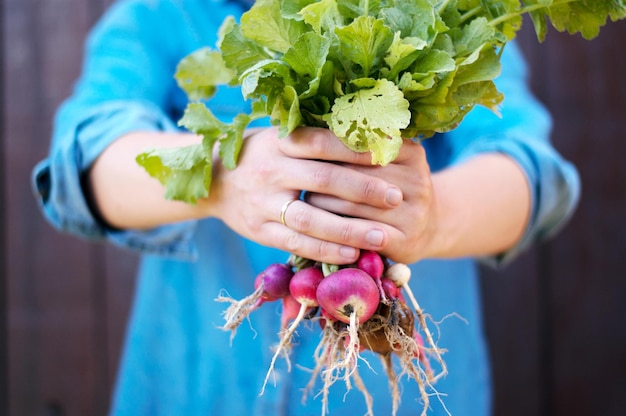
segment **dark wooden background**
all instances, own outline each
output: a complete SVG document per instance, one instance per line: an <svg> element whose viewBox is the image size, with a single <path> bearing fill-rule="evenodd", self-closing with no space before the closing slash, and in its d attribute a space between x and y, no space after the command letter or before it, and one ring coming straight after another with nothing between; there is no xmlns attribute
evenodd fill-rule
<svg viewBox="0 0 626 416"><path fill-rule="evenodd" d="M555 239L528 252L503 271L484 270L483 288L488 336L494 361L496 416L618 416L626 413L626 161L626 53L622 52L626 37L626 22L608 25L598 39L588 42L578 37L553 33L539 46L528 29L519 38L533 68L533 87L555 116L554 142L558 149L579 167L583 184L582 201L569 226ZM1 7L2 66L0 164L2 174L0 184L0 277L4 288L0 302L2 317L0 385L9 387L1 396L0 409L13 416L105 415L107 407L134 285L135 256L108 246L90 244L53 231L38 212L29 184L32 166L46 154L53 112L63 98L67 96L79 70L84 34L111 0L4 0Z"/></svg>

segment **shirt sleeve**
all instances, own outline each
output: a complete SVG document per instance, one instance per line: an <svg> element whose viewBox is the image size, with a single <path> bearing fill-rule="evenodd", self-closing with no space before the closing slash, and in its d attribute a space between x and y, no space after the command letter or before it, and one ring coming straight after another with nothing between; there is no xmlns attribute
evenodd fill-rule
<svg viewBox="0 0 626 416"><path fill-rule="evenodd" d="M496 81L497 88L505 95L499 116L484 108L475 108L454 131L448 133L452 152L453 163L458 163L480 153L495 152L506 154L519 164L526 176L531 194L531 215L523 236L519 242L509 250L496 256L486 257L480 260L494 267L499 267L508 263L534 243L552 236L564 226L575 210L580 194L580 180L576 168L562 157L550 142L552 123L550 115L529 90L527 68L522 55L515 43L507 43L502 59L502 73Z"/></svg>
<svg viewBox="0 0 626 416"><path fill-rule="evenodd" d="M85 173L97 157L112 141L132 131L173 131L178 129L172 107L173 91L177 90L173 76L177 62L188 51L179 43L185 44L184 31L188 25L180 23L180 13L175 9L174 2L147 2L132 1L117 3L94 28L87 40L83 70L72 95L59 109L56 115L52 140L48 157L35 166L32 177L36 198L46 218L55 228L92 240L108 240L117 245L150 253L183 257L193 257L195 253L191 242L195 221L167 225L150 230L118 230L109 228L95 217L83 192L82 182ZM168 27L168 36L161 36L159 28Z"/></svg>

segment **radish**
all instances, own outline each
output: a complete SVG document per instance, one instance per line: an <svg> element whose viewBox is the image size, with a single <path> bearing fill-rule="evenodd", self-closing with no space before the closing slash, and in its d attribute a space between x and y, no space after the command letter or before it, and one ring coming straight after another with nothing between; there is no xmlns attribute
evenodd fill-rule
<svg viewBox="0 0 626 416"><path fill-rule="evenodd" d="M357 261L357 268L364 271L373 278L379 289L380 294L380 298L383 302L387 302L386 296L381 283L381 278L384 272L385 265L383 260L379 253L369 250L362 250Z"/></svg>
<svg viewBox="0 0 626 416"><path fill-rule="evenodd" d="M392 299L396 299L401 298L401 293L400 289L396 286L394 282L388 278L382 278L381 281L381 285L386 297Z"/></svg>
<svg viewBox="0 0 626 416"><path fill-rule="evenodd" d="M343 379L348 387L355 386L363 393L370 415L372 407L372 399L359 376L357 362L363 359L360 354L366 348L378 354L384 364L390 384L393 405L392 414L396 414L400 398L398 379L405 374L417 380L424 403L429 403L425 389L448 371L426 323L426 320L408 284L411 276L410 267L400 263L390 265L375 251L362 251L356 263L349 267L319 263L292 255L285 264L272 264L256 276L254 283L254 293L238 302L221 295L217 301L230 302L231 306L224 313L226 320L225 328L234 332L240 323L254 310L266 302L282 300L282 310L280 320L280 340L275 350L260 393L263 394L279 355L285 355L289 370L291 366L288 352L295 331L303 320L318 317L323 335L315 354L316 365L306 391L314 386L316 377L321 375L323 386L321 393L323 408L326 408L330 386L339 379ZM435 377L426 354L430 350L436 354L443 371ZM397 376L390 359L397 355L403 371ZM416 320L422 328L428 348L424 347L424 341L415 327ZM408 307L401 289L405 291L415 310Z"/></svg>
<svg viewBox="0 0 626 416"><path fill-rule="evenodd" d="M408 284L411 276L411 271L409 267L405 264L399 263L395 263L387 268L385 272L385 277L389 279L395 283L397 287L403 287Z"/></svg>
<svg viewBox="0 0 626 416"><path fill-rule="evenodd" d="M300 305L297 315L292 323L287 329L282 331L281 339L272 359L261 390L262 395L266 385L273 370L276 360L285 347L290 345L292 335L299 324L305 317L308 310L319 305L316 295L316 290L324 278L324 276L321 268L316 266L311 266L300 270L295 273L290 280L288 288L290 296L294 298Z"/></svg>
<svg viewBox="0 0 626 416"><path fill-rule="evenodd" d="M318 287L324 279L324 275L319 267L314 266L302 269L295 273L289 283L289 293L302 305L308 307L318 306L319 305L316 293Z"/></svg>
<svg viewBox="0 0 626 416"><path fill-rule="evenodd" d="M343 268L329 275L321 282L317 288L317 299L320 306L330 314L335 319L347 323L351 323L351 318L354 317L360 322L364 322L372 316L377 309L380 299L379 290L372 277L360 269L354 268Z"/></svg>
<svg viewBox="0 0 626 416"><path fill-rule="evenodd" d="M294 273L290 266L286 264L277 263L269 266L256 277L255 282L255 290L261 285L263 285L261 298L265 301L272 301L280 299L288 295L289 293L289 283Z"/></svg>
<svg viewBox="0 0 626 416"><path fill-rule="evenodd" d="M232 331L231 340L234 335L238 327L249 314L267 301L274 301L283 297L289 293L289 283L294 273L290 265L277 263L269 266L255 277L255 291L250 295L238 301L226 296L219 296L216 300L220 302L229 302L231 304L224 313L224 317L226 322L221 329Z"/></svg>
<svg viewBox="0 0 626 416"><path fill-rule="evenodd" d="M281 326L281 331L286 330L289 322L297 317L301 306L299 302L292 296L289 294L282 298Z"/></svg>
<svg viewBox="0 0 626 416"><path fill-rule="evenodd" d="M357 267L367 273L376 280L380 279L382 277L384 270L384 264L382 259L380 255L376 252L368 250L362 250L359 257L357 261Z"/></svg>
<svg viewBox="0 0 626 416"><path fill-rule="evenodd" d="M316 293L319 304L331 318L337 321L332 325L327 325L330 335L327 339L336 344L339 339L343 340L344 351L341 355L332 357L326 364L328 368L324 373L324 402L328 392L328 388L335 378L334 374L344 373L343 377L347 384L350 377L356 374L357 364L361 349L359 335L359 325L372 317L378 308L380 301L380 291L373 278L364 271L357 268L343 268L326 276L319 285ZM337 323L347 324L347 334L344 330L338 333L334 330Z"/></svg>

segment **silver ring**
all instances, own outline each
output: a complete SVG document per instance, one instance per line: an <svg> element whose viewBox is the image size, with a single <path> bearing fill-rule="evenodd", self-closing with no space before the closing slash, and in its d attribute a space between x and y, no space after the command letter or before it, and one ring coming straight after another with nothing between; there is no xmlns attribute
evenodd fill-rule
<svg viewBox="0 0 626 416"><path fill-rule="evenodd" d="M285 219L286 212L289 207L293 202L298 201L298 199L292 199L283 204L283 205L280 212L280 219L281 223L285 226L287 226Z"/></svg>

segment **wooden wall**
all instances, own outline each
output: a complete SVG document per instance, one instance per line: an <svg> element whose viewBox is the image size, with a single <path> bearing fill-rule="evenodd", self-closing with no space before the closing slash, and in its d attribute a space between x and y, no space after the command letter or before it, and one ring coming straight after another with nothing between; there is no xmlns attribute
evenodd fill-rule
<svg viewBox="0 0 626 416"><path fill-rule="evenodd" d="M2 227L9 248L2 256L6 275L8 319L8 356L9 414L17 416L44 415L103 415L106 411L133 287L134 257L109 247L87 244L77 239L56 233L42 218L34 202L30 186L30 173L35 163L46 155L54 110L68 93L79 71L84 35L110 0L6 0L3 4L4 47L2 61L4 75L2 148L4 157L2 162L5 199Z"/></svg>
<svg viewBox="0 0 626 416"><path fill-rule="evenodd" d="M564 34L551 33L544 45L539 45L528 30L519 38L532 66L532 84L537 94L552 111L555 121L553 141L564 156L575 163L581 175L582 195L579 207L567 228L552 241L532 251L500 273L486 271L483 286L488 333L494 359L496 415L623 415L626 411L626 304L626 165L622 159L626 146L626 55L620 49L620 42L626 40L626 21L605 26L599 38L590 42Z"/></svg>
<svg viewBox="0 0 626 416"><path fill-rule="evenodd" d="M626 61L621 42L626 40L626 23L609 25L593 43L574 37L552 33L544 45L539 45L526 29L519 38L533 68L533 87L555 116L554 142L561 152L578 166L584 183L581 204L570 224L556 239L529 252L502 271L484 270L483 288L488 336L494 361L495 391L495 414L510 416L618 416L626 410L626 164L623 159L626 152ZM54 110L69 92L79 70L84 34L111 0L4 0L2 4L1 113L0 160L0 280L4 286L0 303L6 322L2 336L0 375L8 388L1 397L0 408L15 416L105 415L134 285L135 256L108 246L90 244L54 231L40 216L30 189L30 170L46 153Z"/></svg>

